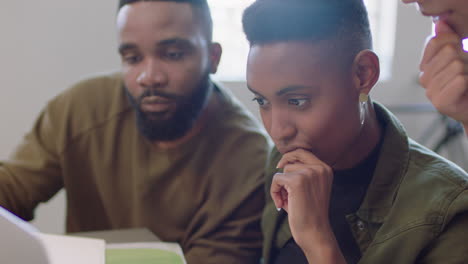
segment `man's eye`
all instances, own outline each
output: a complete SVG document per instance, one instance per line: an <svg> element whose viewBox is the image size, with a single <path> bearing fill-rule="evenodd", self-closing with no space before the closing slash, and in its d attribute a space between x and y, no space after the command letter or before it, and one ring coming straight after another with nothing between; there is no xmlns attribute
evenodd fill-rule
<svg viewBox="0 0 468 264"><path fill-rule="evenodd" d="M308 101L308 99L288 99L288 104L291 105L299 107L304 106Z"/></svg>
<svg viewBox="0 0 468 264"><path fill-rule="evenodd" d="M122 56L124 57L122 59L124 63L131 64L135 64L141 61L141 56L135 55L130 55L126 56Z"/></svg>
<svg viewBox="0 0 468 264"><path fill-rule="evenodd" d="M173 61L181 60L184 56L184 52L180 51L175 51L171 52L167 52L165 56L170 60L175 60Z"/></svg>

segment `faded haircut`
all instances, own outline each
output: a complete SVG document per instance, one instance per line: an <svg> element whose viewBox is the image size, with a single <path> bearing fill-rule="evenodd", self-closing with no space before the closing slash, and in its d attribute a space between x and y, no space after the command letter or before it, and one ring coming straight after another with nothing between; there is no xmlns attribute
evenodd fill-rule
<svg viewBox="0 0 468 264"><path fill-rule="evenodd" d="M292 41L310 41L314 42L327 41L331 41L339 53L353 60L356 54L365 49L372 49L372 37L370 29L367 10L362 0L257 0L243 12L243 28L246 36L251 46Z"/></svg>

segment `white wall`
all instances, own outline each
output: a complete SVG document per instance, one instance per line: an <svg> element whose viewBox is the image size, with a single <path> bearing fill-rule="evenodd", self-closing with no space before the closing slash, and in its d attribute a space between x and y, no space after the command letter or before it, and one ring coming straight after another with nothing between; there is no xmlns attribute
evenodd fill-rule
<svg viewBox="0 0 468 264"><path fill-rule="evenodd" d="M48 100L77 80L96 72L114 70L119 68L119 60L116 50L114 19L117 8L117 1L95 1L91 0L69 1L57 0L35 1L20 1L5 2L0 9L0 32L1 36L0 47L1 54L0 65L0 83L1 87L0 106L0 118L2 125L0 140L0 159L6 158L22 137L31 127L38 113ZM64 192L45 206L39 208L35 222L38 227L45 232L61 233L64 229Z"/></svg>
<svg viewBox="0 0 468 264"><path fill-rule="evenodd" d="M5 2L0 11L0 32L1 36L0 47L0 82L1 86L0 107L0 118L2 125L0 140L0 159L5 159L22 137L31 127L35 117L48 100L71 84L87 75L99 72L115 70L119 68L119 60L116 50L114 19L116 11L116 1L99 1L91 0L69 1L58 0L36 1L20 1ZM425 37L430 33L430 21L420 17L415 8L398 4L397 44L394 65L394 79L378 85L373 94L375 98L386 104L426 102L423 91L417 84L417 67ZM35 224L45 232L61 233L64 229L64 196L62 192L58 198L39 208ZM401 115L402 119L408 127L411 134L417 136L430 120L413 115ZM253 111L257 113L256 105L251 101L252 95L246 90L243 83L228 83L234 92Z"/></svg>

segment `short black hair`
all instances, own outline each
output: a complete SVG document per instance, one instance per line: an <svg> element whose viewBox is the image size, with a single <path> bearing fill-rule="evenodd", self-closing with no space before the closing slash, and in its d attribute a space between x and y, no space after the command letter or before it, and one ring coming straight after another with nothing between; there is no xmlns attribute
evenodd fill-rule
<svg viewBox="0 0 468 264"><path fill-rule="evenodd" d="M194 9L195 10L199 11L199 13L201 20L203 24L206 28L208 40L211 42L212 41L213 31L213 25L211 13L207 0L119 0L119 4L118 9L119 11L123 6L137 2L141 2L162 1L169 2L186 3L190 4Z"/></svg>
<svg viewBox="0 0 468 264"><path fill-rule="evenodd" d="M332 40L336 42L334 46L344 48L347 53L354 58L357 53L365 49L372 49L372 37L366 8L362 0L257 0L243 12L243 28L247 38L251 46L280 42L293 41L313 41Z"/></svg>

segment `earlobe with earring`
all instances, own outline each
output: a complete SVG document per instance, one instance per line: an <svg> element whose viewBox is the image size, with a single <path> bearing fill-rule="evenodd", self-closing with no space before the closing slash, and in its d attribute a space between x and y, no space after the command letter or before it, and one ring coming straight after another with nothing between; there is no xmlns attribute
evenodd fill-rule
<svg viewBox="0 0 468 264"><path fill-rule="evenodd" d="M365 121L366 113L366 108L368 100L368 94L362 93L361 92L359 97L360 111L360 121L361 125L363 125Z"/></svg>

